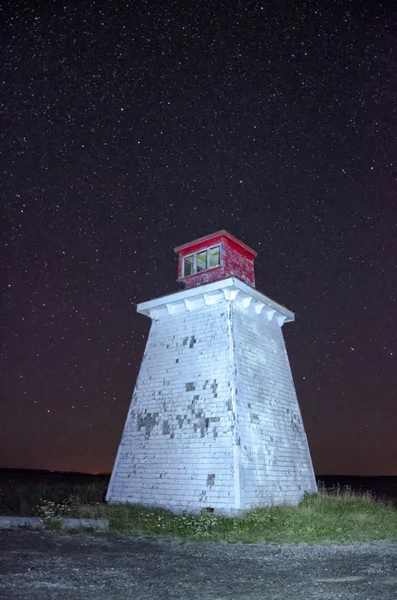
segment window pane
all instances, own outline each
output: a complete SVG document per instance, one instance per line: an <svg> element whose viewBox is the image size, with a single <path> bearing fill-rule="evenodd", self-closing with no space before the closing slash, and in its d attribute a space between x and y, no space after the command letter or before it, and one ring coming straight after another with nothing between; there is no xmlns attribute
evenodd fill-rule
<svg viewBox="0 0 397 600"><path fill-rule="evenodd" d="M183 272L184 276L186 276L191 275L194 271L193 272L194 262L194 256L189 256L184 258L184 263Z"/></svg>
<svg viewBox="0 0 397 600"><path fill-rule="evenodd" d="M219 246L209 250L209 263L208 267L210 268L218 266L220 263L220 248Z"/></svg>
<svg viewBox="0 0 397 600"><path fill-rule="evenodd" d="M203 271L207 269L207 253L205 250L204 252L198 253L197 256L197 272L199 272Z"/></svg>

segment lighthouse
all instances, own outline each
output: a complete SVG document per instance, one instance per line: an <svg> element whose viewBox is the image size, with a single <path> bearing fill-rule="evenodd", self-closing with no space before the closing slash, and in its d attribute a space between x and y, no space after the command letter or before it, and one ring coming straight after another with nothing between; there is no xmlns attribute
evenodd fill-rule
<svg viewBox="0 0 397 600"><path fill-rule="evenodd" d="M178 258L178 280L182 289L170 295L138 304L137 311L152 320L150 331L106 497L109 503L136 503L167 508L175 512L198 512L205 509L221 514L237 514L257 507L284 504L297 505L305 493L317 490L309 449L282 332L282 326L294 321L294 314L255 289L254 261L256 252L226 231L220 231L174 248Z"/></svg>

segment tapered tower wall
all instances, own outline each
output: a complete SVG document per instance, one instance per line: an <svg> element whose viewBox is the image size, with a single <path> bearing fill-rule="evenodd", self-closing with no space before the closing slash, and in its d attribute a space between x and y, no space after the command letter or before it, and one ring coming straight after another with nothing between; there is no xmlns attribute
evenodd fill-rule
<svg viewBox="0 0 397 600"><path fill-rule="evenodd" d="M197 511L210 507L219 512L230 514L254 507L283 503L296 504L306 491L314 491L316 487L306 438L281 330L284 320L293 320L293 314L237 279L230 278L139 305L138 310L152 318L152 325L107 495L108 502L125 502L161 506L177 511Z"/></svg>
<svg viewBox="0 0 397 600"><path fill-rule="evenodd" d="M273 313L258 314L252 305L245 307L237 300L232 307L232 324L236 371L237 422L240 453L241 506L245 509L256 507L283 504L297 504L305 491L316 491L316 484L306 436L280 324Z"/></svg>

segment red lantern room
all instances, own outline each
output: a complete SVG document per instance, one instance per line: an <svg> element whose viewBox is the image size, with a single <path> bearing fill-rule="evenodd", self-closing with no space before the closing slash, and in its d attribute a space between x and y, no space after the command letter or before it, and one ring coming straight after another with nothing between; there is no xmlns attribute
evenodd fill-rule
<svg viewBox="0 0 397 600"><path fill-rule="evenodd" d="M178 281L182 282L187 289L231 277L235 277L255 288L254 261L257 253L226 231L222 230L179 246L174 249L178 256Z"/></svg>

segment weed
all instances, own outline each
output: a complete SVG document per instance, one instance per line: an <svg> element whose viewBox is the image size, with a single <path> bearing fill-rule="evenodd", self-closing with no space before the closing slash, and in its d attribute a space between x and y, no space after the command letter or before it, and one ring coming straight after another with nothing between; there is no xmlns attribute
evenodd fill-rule
<svg viewBox="0 0 397 600"><path fill-rule="evenodd" d="M60 519L56 519L52 520L49 520L44 522L45 528L47 530L55 532L60 532L62 528L62 520Z"/></svg>
<svg viewBox="0 0 397 600"><path fill-rule="evenodd" d="M73 485L59 484L23 484L11 480L0 488L0 514L8 516L36 516L43 502L51 502L55 505L68 507L67 516L74 517L99 518L104 516L105 505L104 500L107 482L105 481L86 484L77 484Z"/></svg>
<svg viewBox="0 0 397 600"><path fill-rule="evenodd" d="M97 533L97 531L94 527L90 527L86 526L87 527L82 527L78 528L68 529L67 532L72 535L83 534L88 534L92 535Z"/></svg>

